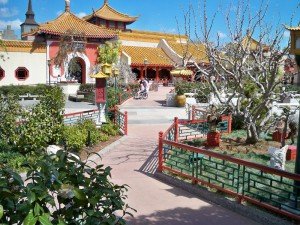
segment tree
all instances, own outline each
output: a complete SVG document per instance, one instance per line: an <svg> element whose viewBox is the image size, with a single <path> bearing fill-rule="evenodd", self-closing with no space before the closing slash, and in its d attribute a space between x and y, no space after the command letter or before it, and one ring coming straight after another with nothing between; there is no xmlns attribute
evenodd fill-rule
<svg viewBox="0 0 300 225"><path fill-rule="evenodd" d="M98 49L98 57L97 59L98 63L103 64L107 63L108 64L113 64L117 62L119 56L120 44L117 42L104 42L106 43L102 46L99 46Z"/></svg>
<svg viewBox="0 0 300 225"><path fill-rule="evenodd" d="M73 32L75 31L69 30L65 34L60 37L59 48L57 54L53 60L54 61L54 65L60 67L67 63L68 63L68 71L71 75L77 72L81 72L81 68L78 63L76 59L77 54L80 53L84 53L85 51L85 45L86 41L84 37L84 34ZM69 63L68 60L68 55L71 54L72 58Z"/></svg>
<svg viewBox="0 0 300 225"><path fill-rule="evenodd" d="M281 46L284 35L284 27L279 25L275 26L266 23L266 16L268 12L268 5L263 1L259 7L258 11L253 14L249 3L242 1L235 7L235 11L230 8L225 16L225 23L223 27L227 27L227 43L222 43L219 33L214 40L212 32L215 19L217 12L208 19L208 13L206 9L206 1L204 1L201 14L192 10L196 23L200 20L199 26L195 25L195 35L198 42L201 41L205 47L210 66L208 69L202 68L195 64L199 71L206 76L212 92L221 104L226 107L230 107L233 113L243 116L247 132L247 143L256 143L259 139L259 134L272 119L271 110L273 101L279 101L279 95L283 73L282 69L288 48L281 49ZM226 92L227 98L223 97ZM258 38L255 41L254 36Z"/></svg>

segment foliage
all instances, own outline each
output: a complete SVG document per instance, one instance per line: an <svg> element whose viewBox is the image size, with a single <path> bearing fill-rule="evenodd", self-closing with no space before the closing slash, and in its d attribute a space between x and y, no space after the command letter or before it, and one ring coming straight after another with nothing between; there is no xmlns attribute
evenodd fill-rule
<svg viewBox="0 0 300 225"><path fill-rule="evenodd" d="M107 109L110 109L114 107L114 106L119 104L119 97L118 97L121 92L121 90L117 88L118 89L114 89L113 87L108 87L107 90L107 106L106 104Z"/></svg>
<svg viewBox="0 0 300 225"><path fill-rule="evenodd" d="M4 95L5 96L10 95L14 95L16 96L28 94L35 95L43 95L46 89L52 89L52 87L44 84L39 84L37 85L17 85L19 86L13 85L1 86L0 89L0 95Z"/></svg>
<svg viewBox="0 0 300 225"><path fill-rule="evenodd" d="M94 92L95 88L95 84L80 84L79 91L86 92Z"/></svg>
<svg viewBox="0 0 300 225"><path fill-rule="evenodd" d="M79 152L86 144L87 140L87 132L85 129L81 129L81 126L77 125L74 125L70 126L65 126L64 129L64 140L67 150L75 152Z"/></svg>
<svg viewBox="0 0 300 225"><path fill-rule="evenodd" d="M84 121L80 121L79 124L78 124L81 129L86 131L87 135L86 141L86 145L93 145L98 143L101 139L102 134L101 134L99 129L96 126L95 122L91 120L82 120Z"/></svg>
<svg viewBox="0 0 300 225"><path fill-rule="evenodd" d="M136 82L130 82L132 83L128 83L128 88L132 90L138 90L140 88L140 84Z"/></svg>
<svg viewBox="0 0 300 225"><path fill-rule="evenodd" d="M24 154L30 152L39 151L44 148L49 144L54 144L59 142L62 136L63 117L62 113L64 106L64 98L61 89L57 87L45 88L39 104L27 110L21 107L15 97L9 95L6 100L0 98L0 116L1 120L0 127L0 140L4 141L15 149Z"/></svg>
<svg viewBox="0 0 300 225"><path fill-rule="evenodd" d="M244 120L244 116L242 115L232 114L232 129L234 130L238 130L243 129L245 125Z"/></svg>
<svg viewBox="0 0 300 225"><path fill-rule="evenodd" d="M103 124L101 127L101 131L106 134L111 136L115 136L119 134L118 127L114 124L110 122L106 124Z"/></svg>
<svg viewBox="0 0 300 225"><path fill-rule="evenodd" d="M297 85L285 85L284 87L287 89L284 91L289 92L297 92L295 93L300 94L300 87Z"/></svg>
<svg viewBox="0 0 300 225"><path fill-rule="evenodd" d="M30 169L26 175L26 184L21 178L19 174L8 168L0 169L0 224L23 224L28 225L41 224L45 225L82 224L113 224L120 225L125 224L124 216L128 214L131 215L128 211L129 207L123 202L128 197L124 194L127 190L125 185L120 186L112 183L109 180L111 168L98 165L94 168L89 166L86 162L82 162L62 151L58 151L56 155L50 156L46 155L40 160L32 164L25 164ZM121 217L117 217L115 213L120 210L122 213Z"/></svg>
<svg viewBox="0 0 300 225"><path fill-rule="evenodd" d="M112 43L113 42L104 42L106 43L102 46L99 46L98 49L98 57L97 59L98 63L105 64L105 63L110 64L116 63L119 55L120 43L116 42Z"/></svg>
<svg viewBox="0 0 300 225"><path fill-rule="evenodd" d="M85 52L85 46L86 40L83 38L85 35L81 33L76 33L76 32L72 30L68 30L65 34L60 36L59 49L54 59L52 59L54 63L54 65L59 67L63 65L68 59L68 55L72 53L72 61L71 59L68 65L68 69L70 73L74 73L81 70L81 69L78 64L76 59L77 53L81 53Z"/></svg>

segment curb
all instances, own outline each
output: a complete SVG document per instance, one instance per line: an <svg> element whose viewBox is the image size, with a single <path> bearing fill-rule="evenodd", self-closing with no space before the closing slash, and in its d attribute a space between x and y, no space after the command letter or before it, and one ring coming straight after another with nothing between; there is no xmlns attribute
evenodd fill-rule
<svg viewBox="0 0 300 225"><path fill-rule="evenodd" d="M295 224L292 221L286 220L280 217L275 216L275 215L259 209L255 207L251 207L240 204L234 201L231 201L223 196L217 194L195 185L186 182L181 180L176 179L170 176L166 175L162 173L156 172L154 175L154 177L163 182L176 187L184 190L192 194L196 195L196 196L209 202L230 210L254 221L261 224L284 225L291 225Z"/></svg>

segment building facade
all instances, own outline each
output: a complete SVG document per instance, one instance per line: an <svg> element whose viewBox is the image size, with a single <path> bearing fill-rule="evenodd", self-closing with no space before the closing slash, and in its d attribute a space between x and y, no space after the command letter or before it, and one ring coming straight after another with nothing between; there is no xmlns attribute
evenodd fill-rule
<svg viewBox="0 0 300 225"><path fill-rule="evenodd" d="M5 47L0 48L0 54L4 55L5 60L0 62L0 85L15 84L13 85L47 83L70 81L82 83L93 83L94 81L89 75L93 73L93 69L97 62L97 57L98 47L107 41L119 41L121 45L120 61L130 66L133 72L137 74L137 78L143 77L160 82L172 79L170 71L176 67L185 65L189 62L193 62L199 65L208 63L205 54L204 49L202 45L188 45L188 37L180 35L146 31L131 30L127 27L136 21L138 17L126 15L113 9L106 0L100 8L89 15L81 19L72 13L70 7L70 0L65 0L65 9L63 13L53 20L43 24L39 24L35 21L32 2L33 1L29 0L27 9L25 22L21 25L22 41L3 41ZM72 51L68 50L63 59L58 64L56 61L57 55L61 54L63 46L61 40L65 37L71 37L72 41ZM76 60L77 65L81 71L74 74L70 69L69 66L72 60Z"/></svg>

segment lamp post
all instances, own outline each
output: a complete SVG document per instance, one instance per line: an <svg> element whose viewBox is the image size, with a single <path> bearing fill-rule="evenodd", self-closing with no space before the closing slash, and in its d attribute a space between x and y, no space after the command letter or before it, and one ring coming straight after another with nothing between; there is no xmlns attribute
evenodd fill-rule
<svg viewBox="0 0 300 225"><path fill-rule="evenodd" d="M117 101L117 96L118 98L117 93L117 77L119 74L119 69L115 68L112 69L112 74L114 77L114 83L115 97Z"/></svg>
<svg viewBox="0 0 300 225"><path fill-rule="evenodd" d="M50 78L51 80L50 73L51 69L50 71L51 65L51 59L49 59L47 60L48 70L48 82L49 86L51 83Z"/></svg>
<svg viewBox="0 0 300 225"><path fill-rule="evenodd" d="M146 57L144 60L145 74L145 80L147 77L147 66L149 63Z"/></svg>

